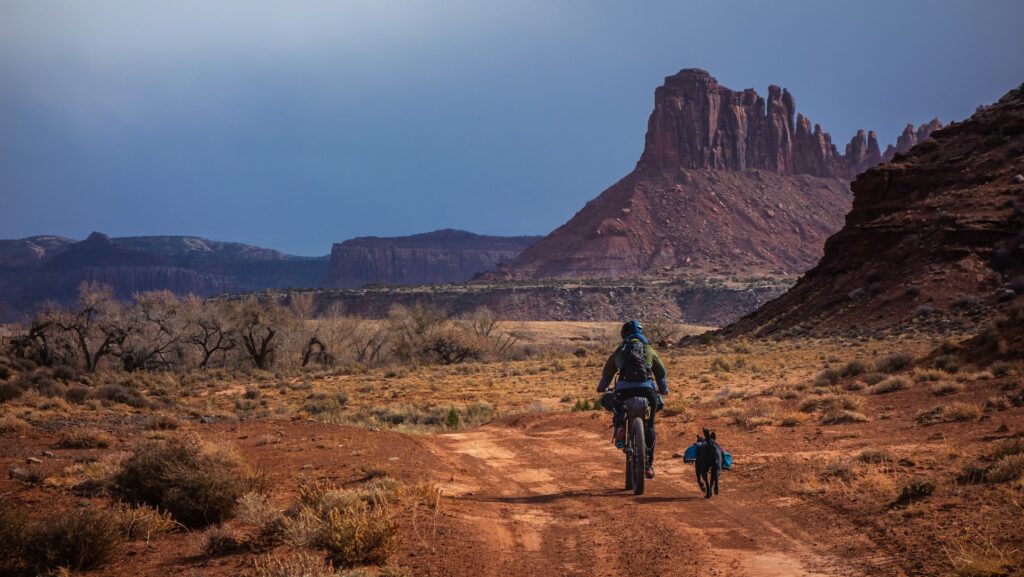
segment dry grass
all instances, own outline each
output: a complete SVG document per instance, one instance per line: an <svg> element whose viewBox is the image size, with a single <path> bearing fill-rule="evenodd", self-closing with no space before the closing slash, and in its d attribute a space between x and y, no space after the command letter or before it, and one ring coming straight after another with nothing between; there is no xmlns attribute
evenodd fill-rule
<svg viewBox="0 0 1024 577"><path fill-rule="evenodd" d="M101 430L89 428L75 428L62 431L58 441L58 446L62 448L77 449L83 449L106 448L114 444L115 440L113 436Z"/></svg>
<svg viewBox="0 0 1024 577"><path fill-rule="evenodd" d="M0 433L9 435L18 434L22 434L31 429L31 425L29 423L22 419L12 415L4 415L0 417Z"/></svg>
<svg viewBox="0 0 1024 577"><path fill-rule="evenodd" d="M895 376L893 377L889 377L870 388L869 392L876 395L881 394L886 394L909 388L911 382L909 378L902 376Z"/></svg>
<svg viewBox="0 0 1024 577"><path fill-rule="evenodd" d="M220 556L240 550L245 544L243 538L230 529L222 526L208 528L201 536L202 550L207 556Z"/></svg>
<svg viewBox="0 0 1024 577"><path fill-rule="evenodd" d="M947 422L958 422L978 420L982 413L982 409L976 405L959 402L954 402L947 405L938 405L931 409L919 412L915 420L922 425L929 425Z"/></svg>
<svg viewBox="0 0 1024 577"><path fill-rule="evenodd" d="M123 537L128 540L141 540L148 541L155 536L172 532L179 530L183 527L173 519L170 514L146 505L140 505L134 506L122 503L117 505L113 511Z"/></svg>
<svg viewBox="0 0 1024 577"><path fill-rule="evenodd" d="M299 553L287 556L275 555L267 555L263 557L254 559L252 577L334 577L338 575L332 567L326 564L324 559L320 556L307 553Z"/></svg>
<svg viewBox="0 0 1024 577"><path fill-rule="evenodd" d="M932 385L929 389L932 395L939 396L943 396L958 393L964 391L965 387L962 384L950 381L940 381Z"/></svg>

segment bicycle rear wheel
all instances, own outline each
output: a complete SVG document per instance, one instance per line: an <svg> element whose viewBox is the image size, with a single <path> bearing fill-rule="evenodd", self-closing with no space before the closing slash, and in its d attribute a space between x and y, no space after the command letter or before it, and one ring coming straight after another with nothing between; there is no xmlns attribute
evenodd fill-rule
<svg viewBox="0 0 1024 577"><path fill-rule="evenodd" d="M644 492L646 461L646 449L643 418L639 417L635 417L631 422L630 449L632 454L631 467L632 488L635 495L642 495Z"/></svg>

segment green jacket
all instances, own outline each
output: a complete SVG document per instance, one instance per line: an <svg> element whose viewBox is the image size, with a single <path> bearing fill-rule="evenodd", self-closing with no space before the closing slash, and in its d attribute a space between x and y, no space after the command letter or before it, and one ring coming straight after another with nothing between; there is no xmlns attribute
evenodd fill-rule
<svg viewBox="0 0 1024 577"><path fill-rule="evenodd" d="M646 360L646 364L653 374L656 382L659 393L664 395L668 393L667 380L667 375L665 367L655 350L649 344L645 344ZM622 348L620 345L608 358L603 368L601 380L597 388L598 392L605 392L623 364L623 355Z"/></svg>

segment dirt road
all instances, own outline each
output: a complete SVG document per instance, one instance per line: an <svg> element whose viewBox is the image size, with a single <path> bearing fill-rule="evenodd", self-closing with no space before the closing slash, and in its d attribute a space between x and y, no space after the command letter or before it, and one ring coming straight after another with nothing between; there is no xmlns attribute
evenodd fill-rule
<svg viewBox="0 0 1024 577"><path fill-rule="evenodd" d="M597 425L582 429L557 417L526 419L522 422L494 424L461 433L434 436L424 441L437 460L438 469L452 472L443 486L456 515L469 523L462 554L445 556L439 575L656 575L803 576L862 575L861 571L828 552L830 548L811 545L821 540L805 532L791 507L744 494L734 474L724 476L721 496L707 501L696 487L692 467L669 457L674 447L659 447L657 479L648 482L647 494L637 497L623 490L622 454L612 447Z"/></svg>

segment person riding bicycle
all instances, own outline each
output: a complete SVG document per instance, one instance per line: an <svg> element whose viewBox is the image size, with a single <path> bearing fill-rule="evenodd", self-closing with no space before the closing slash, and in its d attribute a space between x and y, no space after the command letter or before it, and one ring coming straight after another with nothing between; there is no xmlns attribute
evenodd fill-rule
<svg viewBox="0 0 1024 577"><path fill-rule="evenodd" d="M656 351L652 348L643 332L643 327L638 320L625 322L620 331L622 342L606 361L597 391L602 394L601 405L613 413L613 439L618 449L623 447L625 432L623 399L640 395L647 398L651 409L649 418L645 422L645 436L647 440L647 464L646 475L649 479L654 477L653 463L655 440L654 422L656 411L662 407L661 395L668 394L666 370ZM617 373L618 379L612 392L607 392Z"/></svg>

